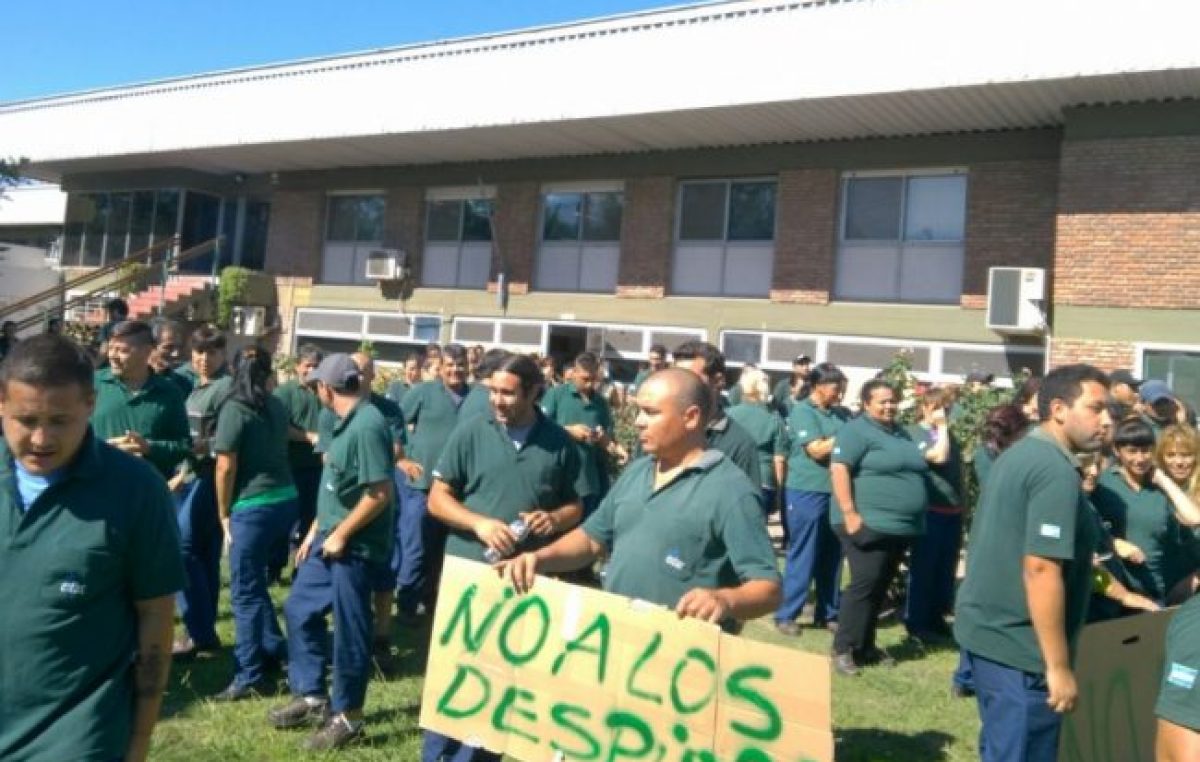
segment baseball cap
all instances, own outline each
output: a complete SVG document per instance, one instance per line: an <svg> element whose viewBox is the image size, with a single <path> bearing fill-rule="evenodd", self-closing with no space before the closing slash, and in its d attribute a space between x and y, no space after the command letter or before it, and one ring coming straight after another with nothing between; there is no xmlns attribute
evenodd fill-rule
<svg viewBox="0 0 1200 762"><path fill-rule="evenodd" d="M811 359L808 355L802 354L795 357L792 364L811 364Z"/></svg>
<svg viewBox="0 0 1200 762"><path fill-rule="evenodd" d="M1122 369L1118 369L1109 374L1110 381L1112 385L1121 384L1125 384L1136 390L1142 385L1143 381L1135 377L1130 370Z"/></svg>
<svg viewBox="0 0 1200 762"><path fill-rule="evenodd" d="M316 369L309 373L305 383L320 382L325 384L337 391L345 391L352 380L357 381L360 377L360 370L349 355L344 353L336 353L327 356L323 359Z"/></svg>
<svg viewBox="0 0 1200 762"><path fill-rule="evenodd" d="M1170 388L1166 382L1160 380L1152 379L1141 383L1139 390L1139 395L1143 402L1149 404L1153 404L1159 400L1165 398L1170 398L1174 396Z"/></svg>

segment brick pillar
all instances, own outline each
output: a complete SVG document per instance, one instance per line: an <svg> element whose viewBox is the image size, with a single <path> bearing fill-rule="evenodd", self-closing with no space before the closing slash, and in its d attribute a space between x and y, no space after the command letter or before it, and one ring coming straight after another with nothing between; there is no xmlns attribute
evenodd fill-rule
<svg viewBox="0 0 1200 762"><path fill-rule="evenodd" d="M1077 363L1086 363L1094 365L1105 371L1134 368L1136 358L1133 344L1129 342L1085 339L1068 339L1052 338L1050 347L1051 355L1050 361L1051 367Z"/></svg>
<svg viewBox="0 0 1200 762"><path fill-rule="evenodd" d="M384 246L391 248L397 248L407 252L412 272L420 277L424 238L423 228L424 220L424 189L419 187L405 186L388 189L386 195L386 210L384 224Z"/></svg>
<svg viewBox="0 0 1200 762"><path fill-rule="evenodd" d="M968 183L963 290L960 303L964 308L986 309L989 267L996 266L1049 268L1053 265L1059 163L1055 160L1023 160L985 163L971 166Z"/></svg>
<svg viewBox="0 0 1200 762"><path fill-rule="evenodd" d="M775 258L770 299L777 302L823 304L828 303L834 276L838 189L838 171L830 169L806 169L781 172L778 178Z"/></svg>
<svg viewBox="0 0 1200 762"><path fill-rule="evenodd" d="M675 198L675 181L669 177L648 177L629 180L625 183L617 293L618 297L647 298L660 298L665 295L670 278Z"/></svg>
<svg viewBox="0 0 1200 762"><path fill-rule="evenodd" d="M272 197L264 267L264 271L277 275L319 278L321 270L322 241L325 210L325 194L320 191L276 191Z"/></svg>
<svg viewBox="0 0 1200 762"><path fill-rule="evenodd" d="M497 188L493 217L494 223L493 233L499 255L505 258L508 268L509 294L523 294L528 292L532 279L537 238L538 211L540 202L539 193L539 184L534 182L500 184ZM498 272L499 261L493 261L493 273ZM494 291L497 285L494 281L489 284L489 290Z"/></svg>

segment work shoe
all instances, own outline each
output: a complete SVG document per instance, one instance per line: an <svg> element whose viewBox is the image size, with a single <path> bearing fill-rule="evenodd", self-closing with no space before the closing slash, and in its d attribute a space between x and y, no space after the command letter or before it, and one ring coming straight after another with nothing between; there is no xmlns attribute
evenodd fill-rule
<svg viewBox="0 0 1200 762"><path fill-rule="evenodd" d="M265 690L265 681L260 681L256 683L240 683L234 680L225 689L211 697L214 702L227 703L239 701L260 696Z"/></svg>
<svg viewBox="0 0 1200 762"><path fill-rule="evenodd" d="M896 666L896 660L884 650L879 648L872 648L863 651L857 655L857 663L867 666L877 666L889 668Z"/></svg>
<svg viewBox="0 0 1200 762"><path fill-rule="evenodd" d="M832 664L833 668L836 672L845 676L858 676L861 672L859 665L855 661L853 654L849 653L837 654L833 654Z"/></svg>
<svg viewBox="0 0 1200 762"><path fill-rule="evenodd" d="M363 721L352 722L346 718L345 714L340 713L330 717L320 729L305 741L304 748L310 751L322 751L339 749L363 737Z"/></svg>
<svg viewBox="0 0 1200 762"><path fill-rule="evenodd" d="M399 672L399 659L394 655L392 646L390 642L386 640L378 640L373 643L371 655L377 669L385 677L389 677L394 675Z"/></svg>
<svg viewBox="0 0 1200 762"><path fill-rule="evenodd" d="M778 633L785 636L794 637L801 635L802 633L801 627L795 621L775 621L775 627Z"/></svg>
<svg viewBox="0 0 1200 762"><path fill-rule="evenodd" d="M286 705L274 707L267 712L267 718L271 725L277 729L288 729L316 723L324 724L328 720L329 712L329 704L326 698L296 696Z"/></svg>

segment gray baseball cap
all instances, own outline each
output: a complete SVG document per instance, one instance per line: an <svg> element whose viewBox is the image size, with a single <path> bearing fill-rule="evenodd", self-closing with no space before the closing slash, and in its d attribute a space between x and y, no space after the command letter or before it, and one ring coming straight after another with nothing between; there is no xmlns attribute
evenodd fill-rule
<svg viewBox="0 0 1200 762"><path fill-rule="evenodd" d="M349 355L344 353L337 353L326 356L316 369L309 373L305 383L322 382L337 391L346 391L353 381L357 381L360 377L360 370Z"/></svg>

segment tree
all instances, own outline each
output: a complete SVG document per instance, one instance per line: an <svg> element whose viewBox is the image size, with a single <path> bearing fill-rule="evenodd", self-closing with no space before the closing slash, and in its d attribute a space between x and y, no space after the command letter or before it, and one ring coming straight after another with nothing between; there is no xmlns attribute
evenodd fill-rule
<svg viewBox="0 0 1200 762"><path fill-rule="evenodd" d="M15 186L22 182L22 170L30 161L25 157L11 158L0 158L0 199L4 196L7 188Z"/></svg>

